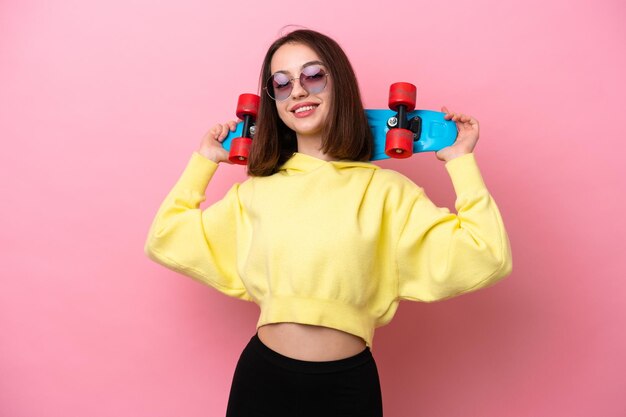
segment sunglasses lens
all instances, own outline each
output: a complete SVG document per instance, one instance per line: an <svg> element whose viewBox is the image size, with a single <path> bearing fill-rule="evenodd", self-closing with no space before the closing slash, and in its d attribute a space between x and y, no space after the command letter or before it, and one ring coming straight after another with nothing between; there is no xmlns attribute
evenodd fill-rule
<svg viewBox="0 0 626 417"><path fill-rule="evenodd" d="M315 94L319 93L323 91L326 85L327 78L326 73L323 68L317 65L311 65L304 68L300 76L300 81L303 88L311 94Z"/></svg>
<svg viewBox="0 0 626 417"><path fill-rule="evenodd" d="M326 86L327 78L327 74L321 66L317 65L309 65L303 69L299 78L300 84L309 94L316 94L322 92ZM286 74L281 72L277 72L270 77L266 84L266 91L271 98L277 101L282 101L288 98L292 92L294 81Z"/></svg>
<svg viewBox="0 0 626 417"><path fill-rule="evenodd" d="M281 101L289 97L293 87L292 83L287 75L279 72L271 76L267 83L267 91L270 96L277 101Z"/></svg>

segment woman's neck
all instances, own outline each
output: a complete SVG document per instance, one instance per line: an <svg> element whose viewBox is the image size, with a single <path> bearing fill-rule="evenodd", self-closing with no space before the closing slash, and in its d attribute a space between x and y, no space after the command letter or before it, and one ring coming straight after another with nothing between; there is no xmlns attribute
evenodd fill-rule
<svg viewBox="0 0 626 417"><path fill-rule="evenodd" d="M336 159L324 153L321 149L322 141L321 136L312 137L308 136L306 137L298 136L297 139L298 148L298 152L304 154L320 159L328 161L335 160Z"/></svg>

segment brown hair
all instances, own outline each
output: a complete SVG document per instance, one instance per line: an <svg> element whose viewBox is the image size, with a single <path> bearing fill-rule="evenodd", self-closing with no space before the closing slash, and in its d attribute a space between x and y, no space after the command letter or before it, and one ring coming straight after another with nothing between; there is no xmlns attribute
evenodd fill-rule
<svg viewBox="0 0 626 417"><path fill-rule="evenodd" d="M338 159L361 161L369 161L372 151L372 136L364 110L355 74L346 55L337 42L327 36L312 30L302 29L287 34L275 41L269 48L264 59L260 76L260 104L255 133L250 150L247 173L251 176L268 176L274 174L282 164L288 160L297 149L297 142L295 133L283 123L278 114L275 103L262 89L266 80L271 76L271 61L275 52L286 43L302 44L312 48L324 63L330 75L333 79L329 115L322 134L322 152Z"/></svg>

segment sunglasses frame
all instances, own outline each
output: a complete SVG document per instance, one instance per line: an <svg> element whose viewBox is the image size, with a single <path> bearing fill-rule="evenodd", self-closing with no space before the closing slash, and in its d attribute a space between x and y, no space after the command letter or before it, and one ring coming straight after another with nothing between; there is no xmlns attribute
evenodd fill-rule
<svg viewBox="0 0 626 417"><path fill-rule="evenodd" d="M265 85L263 89L271 99L275 101L280 102L287 100L292 93L296 78L300 83L301 87L310 94L317 94L325 90L327 84L329 73L323 64L317 63L305 66L298 77L292 77L288 80L291 87L288 96L281 100L278 100L270 94L268 84L277 73L281 73L281 70L275 73L270 75L270 77L266 80ZM310 66L314 66L315 65L319 66L324 72L324 85L322 89L317 93L311 93L302 83L302 77L307 75L304 74L304 69Z"/></svg>

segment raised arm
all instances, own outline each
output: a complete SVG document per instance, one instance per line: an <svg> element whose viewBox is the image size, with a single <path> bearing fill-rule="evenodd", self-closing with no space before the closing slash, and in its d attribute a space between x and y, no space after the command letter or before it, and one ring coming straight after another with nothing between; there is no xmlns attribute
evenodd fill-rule
<svg viewBox="0 0 626 417"><path fill-rule="evenodd" d="M396 255L398 270L398 294L401 299L429 302L448 298L491 285L511 272L512 260L509 240L497 205L485 186L473 153L469 153L447 162L446 167L451 177L457 196L455 204L457 214L450 213L449 209L436 207L419 187L413 187L405 192L407 208L406 215L397 246Z"/></svg>
<svg viewBox="0 0 626 417"><path fill-rule="evenodd" d="M421 188L410 186L406 193L409 205L397 248L397 259L399 275L398 288L399 297L410 300L433 301L448 298L491 285L512 271L512 258L509 240L498 207L486 187L477 165L473 152L479 138L479 123L473 116L450 112L444 105L445 119L456 121L458 133L455 143L436 153L437 158L446 162L446 168L452 180L457 197L455 204L457 215L453 214L446 208L438 208L430 201Z"/></svg>
<svg viewBox="0 0 626 417"><path fill-rule="evenodd" d="M150 228L144 248L146 254L153 260L171 269L201 281L230 296L250 301L252 300L245 288L237 272L237 234L241 232L243 215L239 197L239 184L234 184L222 199L202 211L199 205L206 199L205 192L208 185L224 156L218 151L211 150L212 144L206 146L209 141L219 142L227 135L220 129L214 128L205 134L199 151L193 153L183 173L160 206ZM213 161L211 156L217 156Z"/></svg>

